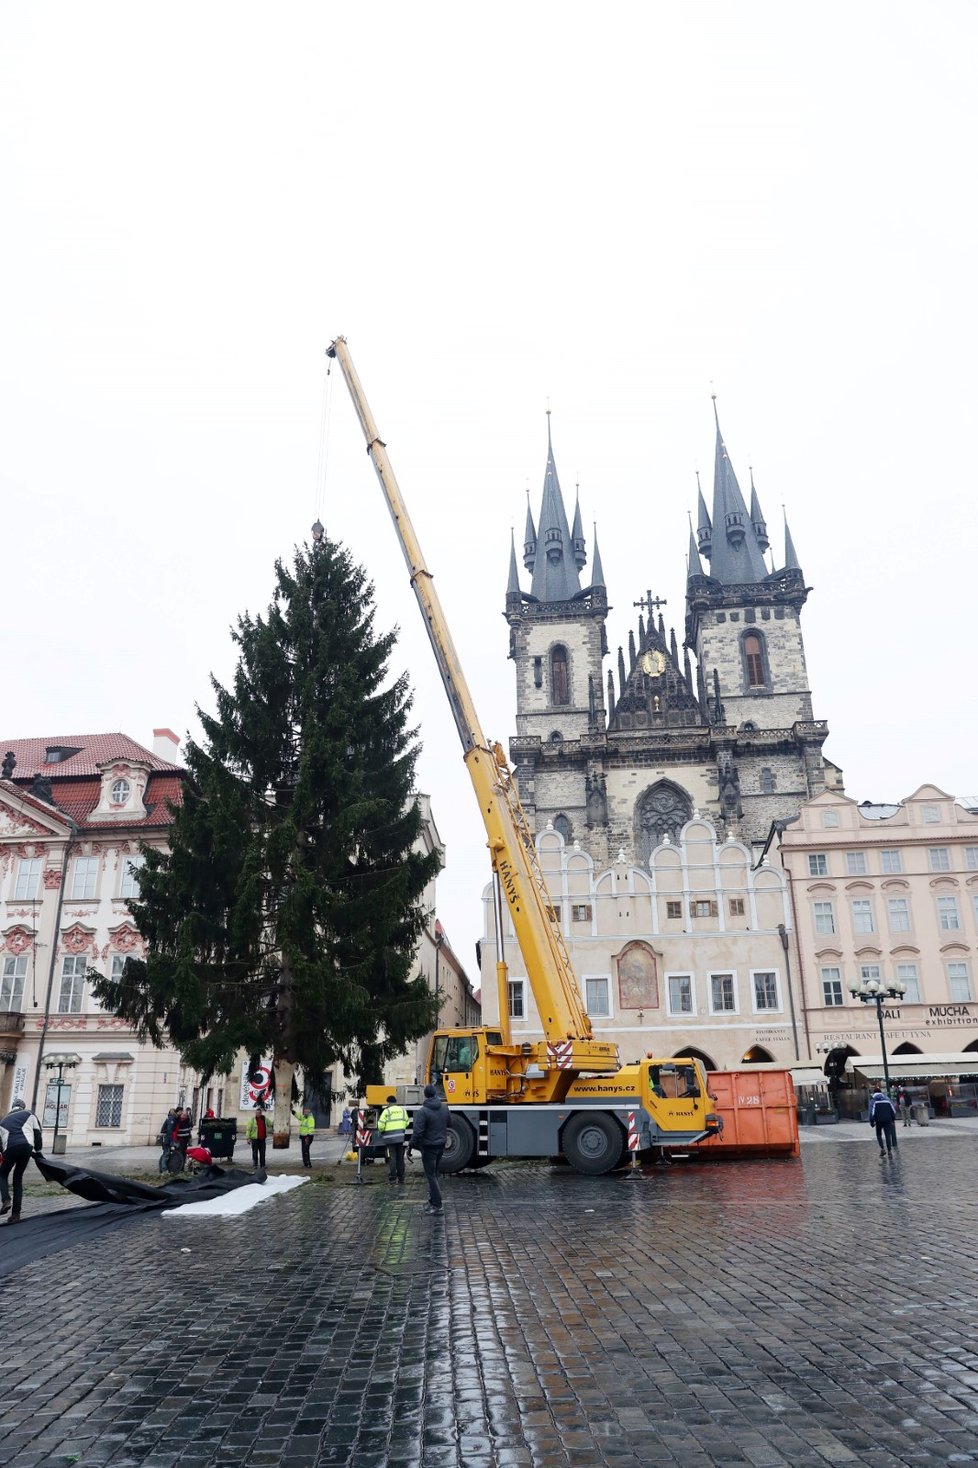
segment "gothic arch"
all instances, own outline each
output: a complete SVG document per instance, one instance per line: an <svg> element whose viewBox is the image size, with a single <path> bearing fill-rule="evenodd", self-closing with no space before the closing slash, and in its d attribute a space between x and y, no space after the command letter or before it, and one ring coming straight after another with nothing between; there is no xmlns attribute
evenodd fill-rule
<svg viewBox="0 0 978 1468"><path fill-rule="evenodd" d="M565 814L559 813L553 819L553 824L554 828L562 837L566 845L570 847L572 840L572 827L569 819Z"/></svg>
<svg viewBox="0 0 978 1468"><path fill-rule="evenodd" d="M742 1057L741 1064L774 1064L775 1058L763 1045L755 1044L748 1049Z"/></svg>
<svg viewBox="0 0 978 1468"><path fill-rule="evenodd" d="M692 815L692 803L686 792L672 781L660 780L646 790L636 803L635 818L636 847L640 854L642 865L648 865L653 848L660 844L666 835L673 843L678 843L682 829Z"/></svg>
<svg viewBox="0 0 978 1468"><path fill-rule="evenodd" d="M919 1046L909 1042L904 1042L898 1046L891 1052L893 1056L902 1055L918 1055L923 1053Z"/></svg>
<svg viewBox="0 0 978 1468"><path fill-rule="evenodd" d="M758 690L771 691L771 686L766 635L757 627L752 625L743 631L740 638L740 645L744 691Z"/></svg>
<svg viewBox="0 0 978 1468"><path fill-rule="evenodd" d="M714 1071L718 1069L715 1061L703 1051L695 1047L688 1046L674 1052L674 1059L690 1058L699 1060L706 1071Z"/></svg>

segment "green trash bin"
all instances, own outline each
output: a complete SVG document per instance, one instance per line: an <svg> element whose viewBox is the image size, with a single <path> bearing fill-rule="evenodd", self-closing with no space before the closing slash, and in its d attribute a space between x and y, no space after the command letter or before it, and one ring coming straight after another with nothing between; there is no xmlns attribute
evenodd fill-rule
<svg viewBox="0 0 978 1468"><path fill-rule="evenodd" d="M201 1144L209 1149L212 1158L232 1159L236 1139L237 1123L236 1118L210 1118L202 1120L200 1130Z"/></svg>

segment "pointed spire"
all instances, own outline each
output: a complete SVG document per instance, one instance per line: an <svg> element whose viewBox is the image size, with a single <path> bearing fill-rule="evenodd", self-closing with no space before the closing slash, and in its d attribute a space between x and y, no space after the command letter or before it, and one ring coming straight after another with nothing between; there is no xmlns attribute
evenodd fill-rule
<svg viewBox="0 0 978 1468"><path fill-rule="evenodd" d="M582 570L587 561L585 542L583 532L579 498L579 486L577 486L577 495L575 505L575 511L572 535L574 557L578 570Z"/></svg>
<svg viewBox="0 0 978 1468"><path fill-rule="evenodd" d="M801 571L788 525L786 515L784 521L785 551L785 570Z"/></svg>
<svg viewBox="0 0 978 1468"><path fill-rule="evenodd" d="M511 550L507 591L507 597L513 595L519 596L521 595L515 547L515 532L511 529Z"/></svg>
<svg viewBox="0 0 978 1468"><path fill-rule="evenodd" d="M638 623L638 644L640 648L644 648L646 635L644 617L640 612Z"/></svg>
<svg viewBox="0 0 978 1468"><path fill-rule="evenodd" d="M666 635L664 619L662 612L660 610L658 617L658 629L659 637L664 644L666 639Z"/></svg>
<svg viewBox="0 0 978 1468"><path fill-rule="evenodd" d="M762 552L767 550L770 542L766 530L766 526L754 483L752 466L750 466L751 500L751 520L758 544Z"/></svg>
<svg viewBox="0 0 978 1468"><path fill-rule="evenodd" d="M679 664L677 639L674 627L670 629L670 652L673 663L678 670Z"/></svg>
<svg viewBox="0 0 978 1468"><path fill-rule="evenodd" d="M620 689L624 692L626 684L626 675L623 649L619 645L618 652L618 676Z"/></svg>
<svg viewBox="0 0 978 1468"><path fill-rule="evenodd" d="M630 670L634 668L636 660L636 644L634 631L630 629L628 634L629 666Z"/></svg>
<svg viewBox="0 0 978 1468"><path fill-rule="evenodd" d="M596 526L595 524L593 532L594 552L592 567L591 588L599 587L604 588L605 584L603 569L598 544Z"/></svg>
<svg viewBox="0 0 978 1468"><path fill-rule="evenodd" d="M531 590L532 595L542 603L572 600L581 590L578 568L575 562L573 540L567 518L553 454L549 407L547 413L548 454L541 507L538 525L539 530Z"/></svg>
<svg viewBox="0 0 978 1468"><path fill-rule="evenodd" d="M697 469L696 474L698 497L697 537L700 552L709 560L712 553L712 523L707 509L700 482L699 472Z"/></svg>
<svg viewBox="0 0 978 1468"><path fill-rule="evenodd" d="M703 575L698 549L691 525L689 539L688 560L687 579Z"/></svg>
<svg viewBox="0 0 978 1468"><path fill-rule="evenodd" d="M615 707L614 680L612 671L609 669L607 675L607 691L608 713L610 717Z"/></svg>
<svg viewBox="0 0 978 1468"><path fill-rule="evenodd" d="M713 516L712 520L714 533L711 556L711 575L723 585L759 583L766 578L767 572L761 549L722 436L714 393L713 402L716 424L716 437Z"/></svg>
<svg viewBox="0 0 978 1468"><path fill-rule="evenodd" d="M526 523L524 535L524 564L527 570L532 573L534 569L537 544L537 535L530 506L530 491L527 487L527 506Z"/></svg>

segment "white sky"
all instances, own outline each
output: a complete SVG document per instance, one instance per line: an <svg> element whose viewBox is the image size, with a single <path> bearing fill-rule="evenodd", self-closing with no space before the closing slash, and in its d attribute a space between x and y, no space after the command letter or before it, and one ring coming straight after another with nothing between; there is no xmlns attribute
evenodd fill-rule
<svg viewBox="0 0 978 1468"><path fill-rule="evenodd" d="M682 623L688 509L695 507L695 467L712 490L711 382L741 485L751 463L780 564L782 502L812 594L803 618L816 716L830 720L828 748L855 799L900 799L927 779L956 794L972 794L974 458L967 426L976 403L975 4L834 0L815 8L777 3L537 4L5 5L0 13L0 430L6 615L1 660L8 737L120 729L149 744L154 725L194 728L194 707L233 666L227 627L240 611L268 605L274 556L287 553L315 519L326 344L345 333L439 587L487 735L509 741L516 719L503 609L511 524L521 542L527 485L538 514L550 400L556 461L570 511L577 479L586 527L596 517L610 601L611 666L646 586L669 599L667 622ZM381 626L399 623L424 744L419 774L448 850L438 910L472 977L488 858L452 722L352 409L335 379L322 519L374 576Z"/></svg>

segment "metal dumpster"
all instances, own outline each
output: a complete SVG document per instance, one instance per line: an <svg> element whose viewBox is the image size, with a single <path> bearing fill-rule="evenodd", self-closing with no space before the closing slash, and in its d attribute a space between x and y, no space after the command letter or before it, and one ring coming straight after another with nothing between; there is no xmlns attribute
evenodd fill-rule
<svg viewBox="0 0 978 1468"><path fill-rule="evenodd" d="M231 1159L236 1141L237 1118L208 1118L201 1121L200 1129L201 1144L209 1149L213 1158Z"/></svg>

